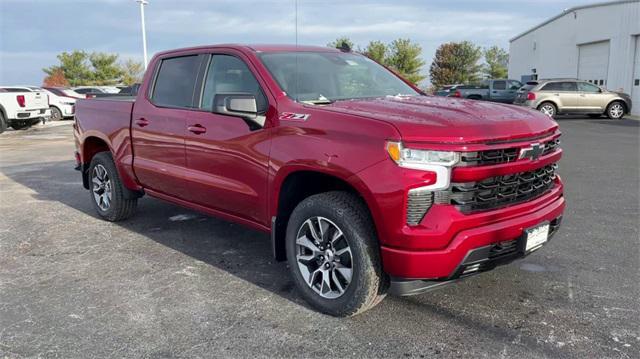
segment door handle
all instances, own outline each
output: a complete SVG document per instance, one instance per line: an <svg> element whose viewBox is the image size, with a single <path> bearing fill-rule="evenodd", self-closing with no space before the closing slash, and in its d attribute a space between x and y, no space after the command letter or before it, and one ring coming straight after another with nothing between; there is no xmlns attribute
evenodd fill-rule
<svg viewBox="0 0 640 359"><path fill-rule="evenodd" d="M195 125L189 126L187 129L191 132L195 134L199 134L206 133L206 128L199 124L197 124Z"/></svg>
<svg viewBox="0 0 640 359"><path fill-rule="evenodd" d="M149 125L149 121L144 118L140 118L136 120L135 119L135 123L140 127L144 127L148 125Z"/></svg>

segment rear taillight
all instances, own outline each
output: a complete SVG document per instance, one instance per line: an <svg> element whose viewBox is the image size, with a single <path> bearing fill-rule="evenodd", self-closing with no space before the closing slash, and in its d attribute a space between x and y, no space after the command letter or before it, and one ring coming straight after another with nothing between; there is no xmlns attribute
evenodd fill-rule
<svg viewBox="0 0 640 359"><path fill-rule="evenodd" d="M457 90L453 93L452 97L454 97L461 98L462 96L460 91L458 90Z"/></svg>
<svg viewBox="0 0 640 359"><path fill-rule="evenodd" d="M535 93L531 92L528 92L527 95L527 100L535 100L536 98L536 97Z"/></svg>
<svg viewBox="0 0 640 359"><path fill-rule="evenodd" d="M25 96L23 95L17 95L16 98L17 102L19 106L24 108L26 104L25 101Z"/></svg>
<svg viewBox="0 0 640 359"><path fill-rule="evenodd" d="M95 95L90 94L86 94L85 97L86 99L90 99L95 97Z"/></svg>

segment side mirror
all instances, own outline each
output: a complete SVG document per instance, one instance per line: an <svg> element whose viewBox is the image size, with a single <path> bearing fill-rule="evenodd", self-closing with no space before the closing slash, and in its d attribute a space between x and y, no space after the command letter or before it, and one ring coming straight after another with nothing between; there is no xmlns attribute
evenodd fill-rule
<svg viewBox="0 0 640 359"><path fill-rule="evenodd" d="M240 117L248 123L252 130L264 127L265 117L258 114L256 97L251 94L216 94L214 98L214 105L213 112L225 115Z"/></svg>

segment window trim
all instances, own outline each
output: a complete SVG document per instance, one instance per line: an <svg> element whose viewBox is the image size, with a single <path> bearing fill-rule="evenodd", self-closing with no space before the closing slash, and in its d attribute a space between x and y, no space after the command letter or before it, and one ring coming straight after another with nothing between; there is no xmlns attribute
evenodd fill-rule
<svg viewBox="0 0 640 359"><path fill-rule="evenodd" d="M150 85L146 95L147 101L157 108L173 109L188 110L194 110L194 95L196 91L196 86L198 83L198 78L202 64L204 55L206 55L202 53L189 53L185 54L180 54L176 56L168 56L159 58L154 69L153 79ZM189 107L167 105L165 104L159 104L154 101L153 96L157 83L158 78L162 65L165 60L169 60L179 58L190 57L194 57L194 55L197 59L197 65L196 78L192 89L191 102L191 106Z"/></svg>

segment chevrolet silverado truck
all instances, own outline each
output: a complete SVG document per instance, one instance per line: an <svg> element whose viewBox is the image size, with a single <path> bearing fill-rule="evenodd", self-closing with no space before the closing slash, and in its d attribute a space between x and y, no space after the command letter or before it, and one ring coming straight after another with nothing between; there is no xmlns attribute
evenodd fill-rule
<svg viewBox="0 0 640 359"><path fill-rule="evenodd" d="M270 233L274 258L288 262L292 278L301 296L320 311L336 316L352 316L376 305L388 293L399 295L418 294L491 269L542 248L558 230L565 205L562 182L556 171L562 153L557 122L534 110L508 105L424 95L420 90L377 63L360 54L319 47L260 45L218 45L161 52L152 59L136 98L79 99L74 126L77 166L97 214L108 221L121 221L133 215L139 198L144 194Z"/></svg>

